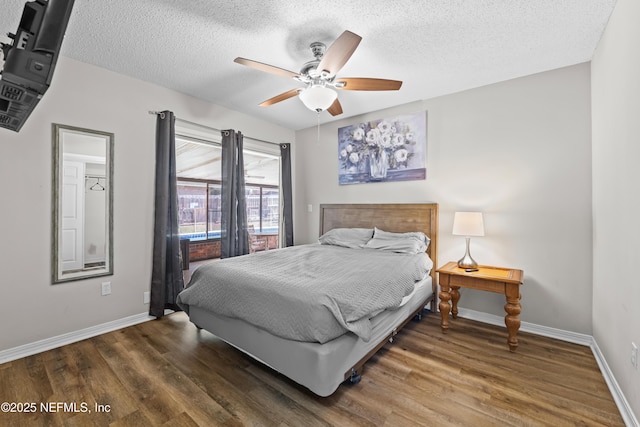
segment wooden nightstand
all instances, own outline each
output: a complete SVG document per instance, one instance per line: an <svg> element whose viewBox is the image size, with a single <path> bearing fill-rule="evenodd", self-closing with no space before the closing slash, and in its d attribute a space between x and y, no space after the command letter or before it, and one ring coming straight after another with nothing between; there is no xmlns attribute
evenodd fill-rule
<svg viewBox="0 0 640 427"><path fill-rule="evenodd" d="M505 294L507 302L504 307L506 312L505 321L508 332L508 344L511 352L516 351L518 344L517 335L520 325L519 315L521 311L520 298L520 288L522 284L523 270L486 266L478 266L478 271L468 272L458 267L456 262L450 262L437 270L439 277L439 282L441 289L439 295L440 300L439 307L441 314L441 327L444 334L449 328L448 316L450 311L454 319L458 315L457 305L460 298L459 287L483 290Z"/></svg>

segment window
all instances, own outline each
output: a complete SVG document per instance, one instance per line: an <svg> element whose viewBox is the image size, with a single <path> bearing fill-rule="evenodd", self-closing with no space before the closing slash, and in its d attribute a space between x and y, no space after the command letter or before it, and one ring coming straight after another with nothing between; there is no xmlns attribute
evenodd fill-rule
<svg viewBox="0 0 640 427"><path fill-rule="evenodd" d="M178 218L180 235L191 240L202 240L220 237L221 201L221 186L219 182L208 182L203 180L178 178L177 188L178 192Z"/></svg>
<svg viewBox="0 0 640 427"><path fill-rule="evenodd" d="M255 231L274 233L278 231L279 219L279 188L267 186L245 185L245 191L247 210L247 221L249 226L253 225Z"/></svg>
<svg viewBox="0 0 640 427"><path fill-rule="evenodd" d="M192 240L220 239L221 226L221 149L217 142L176 134L176 157L178 200L179 206L178 213L180 236ZM255 149L255 145L251 144L251 149L244 149L245 173L245 189L248 224L254 226L255 231L278 233L280 204L279 193L279 156L261 152Z"/></svg>
<svg viewBox="0 0 640 427"><path fill-rule="evenodd" d="M208 205L207 209L208 215L208 226L207 228L210 238L220 236L221 226L221 184L208 184Z"/></svg>
<svg viewBox="0 0 640 427"><path fill-rule="evenodd" d="M207 193L206 183L194 182L184 182L178 181L177 185L178 195L178 218L179 232L181 236L186 235L194 239L205 237L207 221L206 222L207 202L206 191Z"/></svg>

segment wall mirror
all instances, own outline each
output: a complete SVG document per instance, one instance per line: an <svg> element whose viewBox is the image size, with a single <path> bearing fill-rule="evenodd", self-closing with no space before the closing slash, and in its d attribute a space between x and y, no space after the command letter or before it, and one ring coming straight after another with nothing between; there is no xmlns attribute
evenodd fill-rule
<svg viewBox="0 0 640 427"><path fill-rule="evenodd" d="M52 190L53 216L52 281L58 283L113 274L113 157L114 135L110 133L57 124L53 124L53 185Z"/></svg>

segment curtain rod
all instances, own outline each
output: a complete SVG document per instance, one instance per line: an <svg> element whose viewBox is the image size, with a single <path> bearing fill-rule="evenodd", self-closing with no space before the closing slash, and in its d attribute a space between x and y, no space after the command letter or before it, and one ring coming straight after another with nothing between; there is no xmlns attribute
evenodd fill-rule
<svg viewBox="0 0 640 427"><path fill-rule="evenodd" d="M209 130L217 131L218 132L222 132L222 130L218 129L198 123L190 121L176 117L175 120L178 121L200 127ZM276 145L281 145L277 143L260 139L245 135L243 135L244 138L259 142ZM163 112L151 110L147 112L151 115L163 115Z"/></svg>

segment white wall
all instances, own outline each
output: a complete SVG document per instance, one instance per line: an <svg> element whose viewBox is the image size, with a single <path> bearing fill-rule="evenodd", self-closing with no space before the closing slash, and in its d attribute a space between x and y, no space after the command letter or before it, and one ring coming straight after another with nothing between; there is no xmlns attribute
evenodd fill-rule
<svg viewBox="0 0 640 427"><path fill-rule="evenodd" d="M640 27L636 24L640 18L640 3L636 0L619 0L592 61L593 135L593 192L594 234L593 335L635 414L640 414L640 370L633 368L630 362L631 342L640 346L640 281L637 268L640 258L640 222L637 215L640 210L640 118Z"/></svg>
<svg viewBox="0 0 640 427"><path fill-rule="evenodd" d="M453 213L457 210L478 210L485 213L485 237L472 239L472 256L482 264L514 267L525 270L521 320L536 324L591 335L592 279L590 71L588 63L569 67L347 119L322 126L318 142L316 127L296 132L296 167L306 172L298 179L295 197L295 235L297 243L316 241L318 230L318 205L322 203L392 203L433 201L440 204L440 240L438 265L458 259L464 254L464 238L451 236ZM337 182L337 128L348 125L423 110L428 111L428 152L426 181L377 183L339 186ZM463 289L460 307L503 316L504 296ZM313 213L307 213L307 204L313 204ZM370 93L361 93L361 97L376 96Z"/></svg>
<svg viewBox="0 0 640 427"><path fill-rule="evenodd" d="M0 220L2 243L0 247L0 286L3 301L0 313L0 351L148 311L148 305L143 304L143 294L150 286L153 217L153 192L155 153L155 116L149 115L147 111L168 109L175 112L177 117L211 126L218 129L234 128L242 131L245 135L275 142L294 142L294 132L169 90L63 57L59 60L52 86L19 133L0 129L0 193L3 198ZM114 276L51 286L51 203L52 122L115 133L114 224ZM104 297L99 294L102 281L112 281L112 294Z"/></svg>

